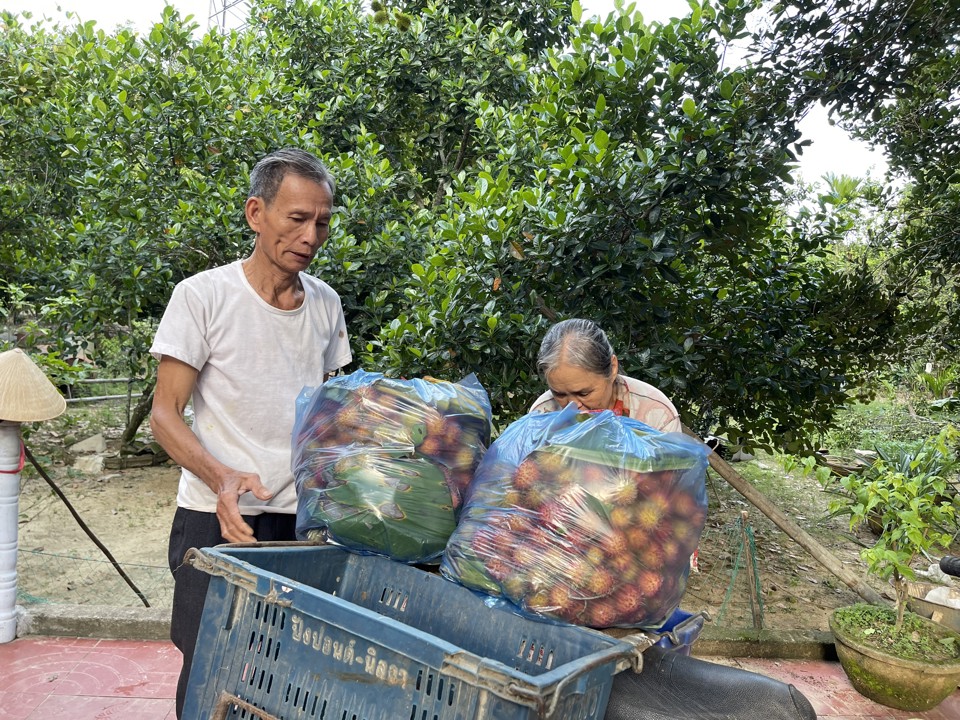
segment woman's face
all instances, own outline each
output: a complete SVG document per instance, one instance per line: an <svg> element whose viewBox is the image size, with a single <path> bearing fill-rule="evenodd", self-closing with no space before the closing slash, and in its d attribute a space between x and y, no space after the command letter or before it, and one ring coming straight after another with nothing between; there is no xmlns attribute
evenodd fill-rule
<svg viewBox="0 0 960 720"><path fill-rule="evenodd" d="M555 400L562 406L574 402L579 409L587 411L612 409L616 400L615 383L618 369L617 360L614 355L610 375L606 376L564 363L559 364L556 368L546 374L546 381Z"/></svg>

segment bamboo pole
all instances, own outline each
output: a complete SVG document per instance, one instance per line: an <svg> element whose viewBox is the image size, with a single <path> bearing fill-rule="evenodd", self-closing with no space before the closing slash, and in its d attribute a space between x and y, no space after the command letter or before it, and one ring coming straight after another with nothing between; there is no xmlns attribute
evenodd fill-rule
<svg viewBox="0 0 960 720"><path fill-rule="evenodd" d="M807 532L788 517L765 495L745 479L729 464L714 451L708 457L709 465L734 488L784 532L808 552L828 570L869 603L877 605L886 604L881 596L861 578L849 570L828 550ZM684 425L683 430L685 434L702 441L697 434Z"/></svg>

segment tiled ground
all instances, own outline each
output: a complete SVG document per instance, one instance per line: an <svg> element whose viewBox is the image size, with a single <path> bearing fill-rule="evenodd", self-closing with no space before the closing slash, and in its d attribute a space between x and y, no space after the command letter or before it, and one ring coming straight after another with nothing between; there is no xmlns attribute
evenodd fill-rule
<svg viewBox="0 0 960 720"><path fill-rule="evenodd" d="M849 683L839 663L831 662L795 660L728 659L710 658L711 661L731 665L762 674L792 684L809 699L821 720L905 720L915 718L925 720L960 720L960 690L956 691L936 708L925 712L909 712L896 710L873 702L858 693Z"/></svg>
<svg viewBox="0 0 960 720"><path fill-rule="evenodd" d="M0 720L175 720L173 700L181 655L169 642L28 637L0 645Z"/></svg>
<svg viewBox="0 0 960 720"><path fill-rule="evenodd" d="M180 661L180 654L169 642L28 637L0 645L0 720L174 720L173 700ZM934 710L923 713L900 712L871 702L853 690L838 663L817 661L708 658L713 662L739 667L793 684L808 697L822 720L960 720L960 689Z"/></svg>

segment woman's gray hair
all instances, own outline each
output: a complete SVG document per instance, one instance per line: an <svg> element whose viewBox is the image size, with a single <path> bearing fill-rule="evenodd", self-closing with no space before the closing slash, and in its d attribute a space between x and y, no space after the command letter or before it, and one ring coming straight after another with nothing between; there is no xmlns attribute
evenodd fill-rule
<svg viewBox="0 0 960 720"><path fill-rule="evenodd" d="M248 197L260 197L267 205L273 202L284 179L289 172L321 185L326 184L330 191L331 197L335 195L336 187L334 178L322 161L312 154L298 148L287 147L276 151L262 158L254 167L250 176L250 188Z"/></svg>
<svg viewBox="0 0 960 720"><path fill-rule="evenodd" d="M538 355L537 368L542 378L546 379L546 375L558 367L562 362L608 378L612 371L613 349L604 331L591 320L575 318L562 321L552 326L543 338Z"/></svg>

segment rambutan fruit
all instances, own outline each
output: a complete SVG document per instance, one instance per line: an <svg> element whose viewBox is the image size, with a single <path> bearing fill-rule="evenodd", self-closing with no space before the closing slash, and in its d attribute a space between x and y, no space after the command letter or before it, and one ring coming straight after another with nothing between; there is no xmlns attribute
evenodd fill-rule
<svg viewBox="0 0 960 720"><path fill-rule="evenodd" d="M424 407L421 421L425 425L428 435L442 436L445 430L446 422L446 417L432 407Z"/></svg>
<svg viewBox="0 0 960 720"><path fill-rule="evenodd" d="M586 589L591 595L596 596L604 597L612 593L616 585L617 581L613 574L604 567L595 567L594 571L587 580Z"/></svg>
<svg viewBox="0 0 960 720"><path fill-rule="evenodd" d="M488 558L484 561L484 565L491 578L500 583L510 576L514 569L506 562L499 558Z"/></svg>
<svg viewBox="0 0 960 720"><path fill-rule="evenodd" d="M629 547L632 551L636 552L641 550L650 544L650 535L647 531L640 527L634 526L625 531Z"/></svg>
<svg viewBox="0 0 960 720"><path fill-rule="evenodd" d="M640 571L642 571L643 567L636 559L631 556L632 562L625 566L622 570L618 570L618 576L622 585L627 585L635 583Z"/></svg>
<svg viewBox="0 0 960 720"><path fill-rule="evenodd" d="M568 564L566 577L571 587L576 588L582 592L586 589L588 583L593 572L593 567L586 561L581 558L571 557Z"/></svg>
<svg viewBox="0 0 960 720"><path fill-rule="evenodd" d="M557 448L550 446L545 446L534 450L529 457L534 458L544 475L552 476L569 468L571 462L565 457L564 448Z"/></svg>
<svg viewBox="0 0 960 720"><path fill-rule="evenodd" d="M524 597L531 589L529 582L525 575L519 572L514 572L504 579L501 583L502 590L507 597L514 599Z"/></svg>
<svg viewBox="0 0 960 720"><path fill-rule="evenodd" d="M588 606L583 616L586 624L590 627L597 628L608 628L615 624L619 619L619 615L613 602L608 600L603 601L592 601Z"/></svg>
<svg viewBox="0 0 960 720"><path fill-rule="evenodd" d="M663 583L663 577L659 572L652 570L641 570L634 584L645 597L650 597L655 595L660 589Z"/></svg>
<svg viewBox="0 0 960 720"><path fill-rule="evenodd" d="M564 583L557 583L547 590L548 609L552 611L571 605L574 601L574 597L571 588Z"/></svg>
<svg viewBox="0 0 960 720"><path fill-rule="evenodd" d="M629 573L631 569L637 562L636 558L628 552L609 556L607 562L607 567L612 571L616 573L618 577L622 577L625 573Z"/></svg>
<svg viewBox="0 0 960 720"><path fill-rule="evenodd" d="M690 552L695 548L699 540L700 533L691 523L678 520L675 520L672 524L672 537L680 545L682 550Z"/></svg>
<svg viewBox="0 0 960 720"><path fill-rule="evenodd" d="M611 478L611 468L607 466L591 462L584 462L579 464L580 484L589 491L605 488L609 486Z"/></svg>
<svg viewBox="0 0 960 720"><path fill-rule="evenodd" d="M494 521L495 525L514 538L514 539L528 535L535 525L529 516L521 511L508 509L497 516Z"/></svg>
<svg viewBox="0 0 960 720"><path fill-rule="evenodd" d="M606 553L611 556L619 556L629 552L629 544L625 533L617 530L612 530L601 538L601 545Z"/></svg>
<svg viewBox="0 0 960 720"><path fill-rule="evenodd" d="M472 470L479 462L481 456L479 450L472 446L460 444L456 446L449 455L449 463L455 468Z"/></svg>
<svg viewBox="0 0 960 720"><path fill-rule="evenodd" d="M617 508L621 508L632 505L638 499L638 491L636 486L631 479L623 476L617 476L605 498L606 500Z"/></svg>
<svg viewBox="0 0 960 720"><path fill-rule="evenodd" d="M519 490L527 490L535 484L541 479L541 472L539 467L536 462L532 458L528 457L519 464L512 476L513 484Z"/></svg>
<svg viewBox="0 0 960 720"><path fill-rule="evenodd" d="M541 562L541 550L524 542L513 548L511 559L512 564L516 567L525 570L539 566Z"/></svg>
<svg viewBox="0 0 960 720"><path fill-rule="evenodd" d="M534 511L539 510L542 505L555 497L554 488L546 481L540 480L521 490L521 506Z"/></svg>
<svg viewBox="0 0 960 720"><path fill-rule="evenodd" d="M637 490L638 496L644 498L659 489L660 487L656 474L651 472L637 472L632 475Z"/></svg>
<svg viewBox="0 0 960 720"><path fill-rule="evenodd" d="M664 561L666 565L673 567L683 555L689 555L689 552L685 553L680 544L672 538L665 538L660 543L664 557Z"/></svg>
<svg viewBox="0 0 960 720"><path fill-rule="evenodd" d="M364 416L362 409L359 405L350 403L344 406L337 412L334 418L334 423L341 428L348 428L352 429L361 427L363 422Z"/></svg>
<svg viewBox="0 0 960 720"><path fill-rule="evenodd" d="M690 513L688 519L690 523L699 528L703 528L705 524L707 516L707 512L706 508L700 507L694 512Z"/></svg>
<svg viewBox="0 0 960 720"><path fill-rule="evenodd" d="M689 494L685 492L674 492L671 497L671 511L674 516L688 521L700 508L695 499Z"/></svg>
<svg viewBox="0 0 960 720"><path fill-rule="evenodd" d="M461 442L463 434L461 428L457 422L450 418L446 418L446 421L442 436L446 444L451 447L459 445Z"/></svg>
<svg viewBox="0 0 960 720"><path fill-rule="evenodd" d="M666 514L666 509L659 503L649 500L645 500L636 507L634 513L634 519L638 527L647 532L653 531L657 529Z"/></svg>
<svg viewBox="0 0 960 720"><path fill-rule="evenodd" d="M572 599L568 605L559 607L550 614L563 621L573 624L579 624L579 619L585 608L585 603L576 599Z"/></svg>
<svg viewBox="0 0 960 720"><path fill-rule="evenodd" d="M433 435L427 435L421 443L417 447L417 451L421 454L427 457L436 458L440 456L444 449L441 437Z"/></svg>
<svg viewBox="0 0 960 720"><path fill-rule="evenodd" d="M644 594L635 586L624 586L619 589L613 597L614 606L621 618L628 619L633 618L643 608L645 600Z"/></svg>
<svg viewBox="0 0 960 720"><path fill-rule="evenodd" d="M502 507L508 509L518 507L522 499L521 493L514 489L505 489L498 503Z"/></svg>
<svg viewBox="0 0 960 720"><path fill-rule="evenodd" d="M609 513L610 526L618 530L625 530L632 526L634 522L634 513L631 507L622 506L612 507Z"/></svg>
<svg viewBox="0 0 960 720"><path fill-rule="evenodd" d="M648 543L646 546L638 550L636 556L639 562L646 568L650 570L659 570L665 565L665 558L661 545L657 543Z"/></svg>
<svg viewBox="0 0 960 720"><path fill-rule="evenodd" d="M549 595L547 589L541 589L528 593L523 599L523 605L529 610L535 612L541 612L540 608L545 608L549 607Z"/></svg>
<svg viewBox="0 0 960 720"><path fill-rule="evenodd" d="M596 568L602 567L606 564L607 554L599 545L592 544L584 548L583 552L583 556L586 561Z"/></svg>
<svg viewBox="0 0 960 720"><path fill-rule="evenodd" d="M564 503L557 499L553 499L546 502L539 508L538 513L541 522L544 526L565 534L569 528L571 517L571 513L569 508Z"/></svg>

